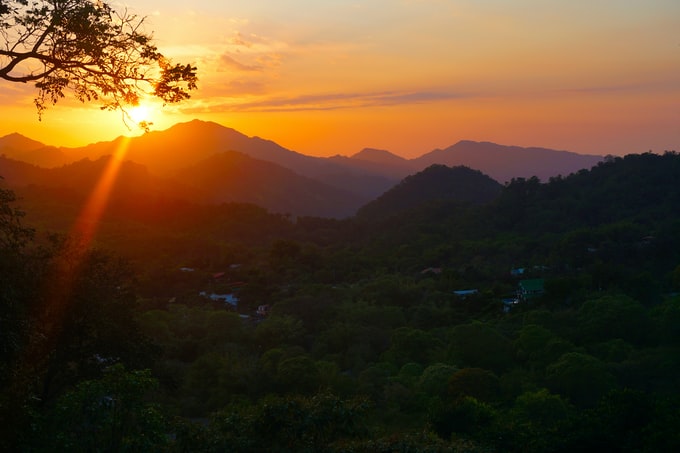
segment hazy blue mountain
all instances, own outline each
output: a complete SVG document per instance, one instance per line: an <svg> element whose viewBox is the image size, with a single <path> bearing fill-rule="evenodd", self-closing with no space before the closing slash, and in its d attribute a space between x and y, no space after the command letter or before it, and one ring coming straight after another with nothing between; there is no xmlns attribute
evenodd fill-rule
<svg viewBox="0 0 680 453"><path fill-rule="evenodd" d="M544 181L552 177L560 175L565 176L583 169L589 169L604 159L602 156L586 155L563 151L532 147L526 148L515 146L506 146L488 142L461 141L445 149L437 149L418 158L413 160L416 165L423 168L433 164L443 164L449 166L464 165L481 171L499 182L504 183L516 177L528 178L535 176Z"/></svg>

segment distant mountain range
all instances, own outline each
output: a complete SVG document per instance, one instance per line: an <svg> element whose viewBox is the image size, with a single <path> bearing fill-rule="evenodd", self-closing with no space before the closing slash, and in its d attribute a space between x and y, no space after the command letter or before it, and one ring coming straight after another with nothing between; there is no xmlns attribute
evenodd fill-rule
<svg viewBox="0 0 680 453"><path fill-rule="evenodd" d="M357 209L380 196L408 176L418 173L434 164L450 166L465 166L481 172L502 183L514 178L536 176L543 180L591 168L604 157L538 148L524 148L484 142L462 141L446 149L438 149L415 159L405 159L385 150L366 149L349 157L337 156L326 158L311 157L282 147L274 142L257 137L249 137L235 130L215 123L196 120L176 125L164 131L154 131L135 138L120 137L110 142L100 142L77 148L48 146L16 133L0 138L0 175L10 187L34 185L85 190L83 180L96 180L102 166L91 164L124 148L126 161L136 164L135 179L117 184L125 194L142 191L155 196L180 197L200 203L245 202L257 204L273 212L332 217L352 216Z"/></svg>

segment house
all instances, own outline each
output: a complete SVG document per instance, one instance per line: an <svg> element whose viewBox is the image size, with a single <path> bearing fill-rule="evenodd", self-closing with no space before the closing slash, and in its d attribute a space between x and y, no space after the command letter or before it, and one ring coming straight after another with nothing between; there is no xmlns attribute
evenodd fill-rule
<svg viewBox="0 0 680 453"><path fill-rule="evenodd" d="M232 307L232 308L236 309L238 305L238 299L233 293L227 294L219 294L213 293L209 294L204 291L199 293L200 296L205 297L213 301L217 302L221 302Z"/></svg>
<svg viewBox="0 0 680 453"><path fill-rule="evenodd" d="M464 299L469 296L478 294L479 293L478 289L469 289L465 290L454 290L453 293L457 296L462 299Z"/></svg>
<svg viewBox="0 0 680 453"><path fill-rule="evenodd" d="M422 270L421 273L422 274L426 274L430 273L435 274L441 274L442 272L442 268L429 267L427 268Z"/></svg>
<svg viewBox="0 0 680 453"><path fill-rule="evenodd" d="M519 299L516 297L507 297L502 299L503 308L503 312L505 313L509 313L513 307L519 304Z"/></svg>
<svg viewBox="0 0 680 453"><path fill-rule="evenodd" d="M525 268L512 268L510 272L511 275L517 277L515 276L519 276L524 275L525 271Z"/></svg>
<svg viewBox="0 0 680 453"><path fill-rule="evenodd" d="M519 300L524 301L528 300L532 298L540 296L544 293L544 279L529 279L527 280L521 280L518 285L517 295Z"/></svg>
<svg viewBox="0 0 680 453"><path fill-rule="evenodd" d="M230 282L223 284L226 286L232 289L232 290L236 290L239 289L245 285L246 285L246 282L241 281L238 281L234 282Z"/></svg>

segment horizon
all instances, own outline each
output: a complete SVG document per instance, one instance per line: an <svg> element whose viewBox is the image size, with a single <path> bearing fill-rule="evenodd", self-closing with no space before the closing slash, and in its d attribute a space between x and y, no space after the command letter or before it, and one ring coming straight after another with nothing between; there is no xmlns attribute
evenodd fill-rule
<svg viewBox="0 0 680 453"><path fill-rule="evenodd" d="M237 0L225 6L198 0L189 5L177 1L133 0L128 8L147 19L146 27L153 33L160 50L174 60L195 62L199 71L199 85L189 101L164 108L150 101L133 112L135 119L153 121L152 130L162 130L195 119L215 122L250 136L265 137L287 148L312 157L349 156L366 148L383 149L408 159L464 140L481 141L525 147L539 147L593 155L619 155L680 149L678 102L680 98L678 43L674 30L680 29L680 3L667 0L553 4L524 0L508 5L498 1L449 3L433 0L391 2L376 0L349 4L300 1L284 5L270 0L256 4ZM3 83L0 93L0 137L16 132L49 145L73 147L139 134L125 127L118 112L101 111L98 104L82 104L65 98L38 119L32 100L36 92L30 84Z"/></svg>
<svg viewBox="0 0 680 453"><path fill-rule="evenodd" d="M398 154L392 150L376 148L367 146L348 154L337 154L326 156L316 156L304 153L294 149L289 148L275 141L260 135L247 135L238 130L214 121L208 121L195 118L187 121L175 123L164 129L152 129L147 132L143 132L138 135L119 135L108 140L103 140L92 142L77 146L69 146L56 143L48 143L26 134L16 131L0 135L0 140L9 136L16 134L30 140L38 142L47 147L53 147L59 149L78 149L93 145L100 143L111 143L123 139L132 139L139 138L149 133L163 133L177 126L185 125L196 122L200 122L206 124L212 123L226 129L230 129L247 136L249 138L259 138L265 140L271 141L288 150L312 157L319 157L323 158L340 156L349 158L366 150L373 150L382 152L386 152L406 160L413 160L435 151L445 150L462 142L469 142L483 144L489 144L507 147L518 147L524 149L528 149L535 148L558 152L564 152L589 156L605 157L607 155L601 154L594 154L580 153L569 150L561 149L553 149L539 144L535 145L524 146L508 143L499 143L486 140L477 140L461 139L449 144L426 150L419 154L409 157ZM656 152L658 155L664 151ZM640 154L638 153L628 153L631 154Z"/></svg>

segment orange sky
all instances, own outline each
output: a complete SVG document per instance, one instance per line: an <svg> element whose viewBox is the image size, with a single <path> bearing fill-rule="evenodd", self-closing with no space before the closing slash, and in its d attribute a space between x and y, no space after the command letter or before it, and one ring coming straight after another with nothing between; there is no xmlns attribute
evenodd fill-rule
<svg viewBox="0 0 680 453"><path fill-rule="evenodd" d="M364 147L384 148L410 158L463 139L492 141L508 145L541 146L592 154L619 154L680 148L680 3L676 0L617 1L385 0L359 1L336 0L194 1L130 0L130 8L146 17L161 50L175 59L199 65L199 88L190 102L156 111L149 116L156 130L196 118L215 121L245 133L271 139L288 148L310 155L354 154ZM0 83L0 136L16 131L49 144L75 146L138 133L125 128L118 114L99 111L98 106L64 102L47 111L41 123L37 121L31 86Z"/></svg>

